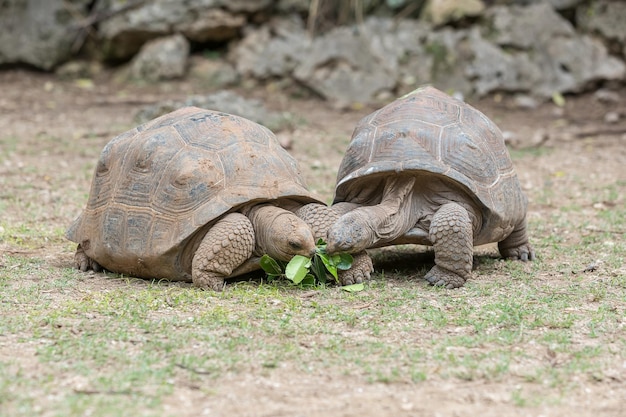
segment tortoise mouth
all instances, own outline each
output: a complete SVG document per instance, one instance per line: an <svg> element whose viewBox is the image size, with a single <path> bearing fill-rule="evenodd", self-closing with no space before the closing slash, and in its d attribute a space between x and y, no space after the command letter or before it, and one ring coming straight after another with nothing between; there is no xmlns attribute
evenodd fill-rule
<svg viewBox="0 0 626 417"><path fill-rule="evenodd" d="M348 247L342 242L336 241L329 237L327 240L327 243L326 250L328 254L334 254L340 252L345 251L344 247Z"/></svg>

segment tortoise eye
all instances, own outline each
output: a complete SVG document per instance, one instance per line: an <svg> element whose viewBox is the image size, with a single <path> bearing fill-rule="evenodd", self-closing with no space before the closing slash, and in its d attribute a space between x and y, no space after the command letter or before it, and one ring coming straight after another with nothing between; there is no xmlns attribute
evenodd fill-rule
<svg viewBox="0 0 626 417"><path fill-rule="evenodd" d="M289 241L289 247L295 250L300 250L302 249L302 245L298 242L293 241Z"/></svg>

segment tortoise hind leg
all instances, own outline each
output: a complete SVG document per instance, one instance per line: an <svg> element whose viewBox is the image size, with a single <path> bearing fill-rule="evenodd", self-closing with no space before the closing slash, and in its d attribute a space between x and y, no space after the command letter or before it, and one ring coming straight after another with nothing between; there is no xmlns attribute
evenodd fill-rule
<svg viewBox="0 0 626 417"><path fill-rule="evenodd" d="M500 242L498 242L498 248L502 257L509 259L518 260L525 262L530 260L531 261L535 259L535 255L534 250L530 244L527 233L526 221L525 219L520 222L509 236Z"/></svg>
<svg viewBox="0 0 626 417"><path fill-rule="evenodd" d="M430 284L450 288L462 287L469 277L470 279L473 259L473 233L472 222L466 209L456 203L448 203L441 206L433 216L429 231L429 238L434 246L435 256L435 266L426 274L425 278Z"/></svg>
<svg viewBox="0 0 626 417"><path fill-rule="evenodd" d="M89 270L93 270L95 272L101 272L103 269L98 262L88 256L85 252L81 244L78 244L74 258L75 267L81 271L81 272L85 272Z"/></svg>
<svg viewBox="0 0 626 417"><path fill-rule="evenodd" d="M255 236L252 224L247 217L239 213L231 213L221 219L206 233L194 255L192 262L192 279L194 286L201 288L208 288L221 292L225 284L224 279L231 275L235 269L251 257L255 246Z"/></svg>

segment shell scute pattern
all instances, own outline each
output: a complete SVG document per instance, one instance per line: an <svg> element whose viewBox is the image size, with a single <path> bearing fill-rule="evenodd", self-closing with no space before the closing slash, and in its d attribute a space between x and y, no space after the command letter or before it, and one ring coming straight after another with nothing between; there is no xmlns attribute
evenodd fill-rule
<svg viewBox="0 0 626 417"><path fill-rule="evenodd" d="M502 133L498 127L488 118L482 113L475 109L470 107L462 108L460 116L459 123L463 128L463 130L469 133L482 150L488 149L495 165L501 173L513 172L513 165L505 145Z"/></svg>
<svg viewBox="0 0 626 417"><path fill-rule="evenodd" d="M491 187L499 178L499 173L495 160L495 156L490 152L485 152L485 147L480 138L467 131L464 126L457 123L445 128L442 134L446 141L439 141L441 155L440 159L443 164L455 171L465 178L462 183L467 186L474 181L479 186Z"/></svg>
<svg viewBox="0 0 626 417"><path fill-rule="evenodd" d="M452 99L448 100L442 100L440 95L426 93L417 95L408 95L404 100L400 100L385 107L373 115L373 119L370 123L376 126L380 126L399 121L411 121L413 120L439 127L444 127L450 124L455 123L459 120L460 108L457 102Z"/></svg>
<svg viewBox="0 0 626 417"><path fill-rule="evenodd" d="M526 199L521 189L501 133L497 126L478 110L450 96L431 87L424 87L393 102L363 119L356 127L350 144L339 169L334 202L348 201L363 203L374 194L355 195L355 190L361 188L373 189L382 176L400 173L412 173L421 181L428 181L432 174L438 174L448 178L461 185L468 195L483 206L484 230L510 228L512 223L523 217L526 209ZM358 187L361 183L369 187Z"/></svg>

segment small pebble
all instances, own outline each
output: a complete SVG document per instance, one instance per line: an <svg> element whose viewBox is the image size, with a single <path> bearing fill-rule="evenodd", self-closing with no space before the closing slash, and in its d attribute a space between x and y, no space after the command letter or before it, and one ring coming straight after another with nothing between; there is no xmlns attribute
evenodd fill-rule
<svg viewBox="0 0 626 417"><path fill-rule="evenodd" d="M612 112L607 112L604 117L604 121L607 123L614 123L618 122L620 118L620 114L617 112L610 111Z"/></svg>
<svg viewBox="0 0 626 417"><path fill-rule="evenodd" d="M519 108L526 109L534 109L538 107L538 103L536 99L530 96L524 95L516 95L514 99L514 105Z"/></svg>
<svg viewBox="0 0 626 417"><path fill-rule="evenodd" d="M616 103L620 101L620 97L618 93L617 92L606 89L598 89L594 94L595 99L601 102L608 103Z"/></svg>

